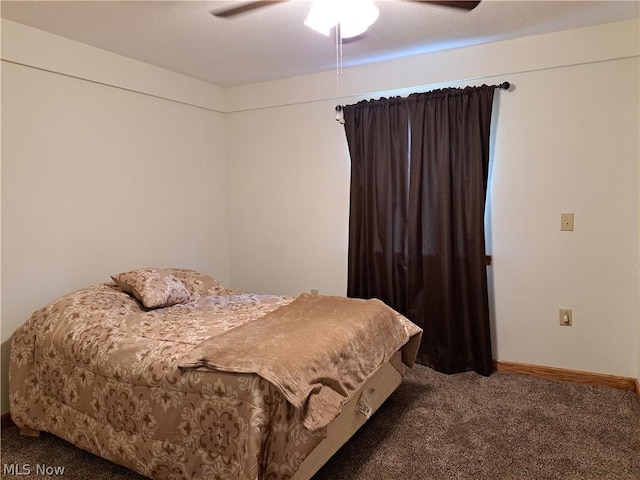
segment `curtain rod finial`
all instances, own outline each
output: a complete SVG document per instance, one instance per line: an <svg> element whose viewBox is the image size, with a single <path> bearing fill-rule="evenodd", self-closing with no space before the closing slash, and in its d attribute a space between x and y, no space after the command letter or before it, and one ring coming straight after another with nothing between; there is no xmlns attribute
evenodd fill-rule
<svg viewBox="0 0 640 480"><path fill-rule="evenodd" d="M503 82L503 83L499 85L499 88L504 90L508 90L510 88L511 84L508 82Z"/></svg>

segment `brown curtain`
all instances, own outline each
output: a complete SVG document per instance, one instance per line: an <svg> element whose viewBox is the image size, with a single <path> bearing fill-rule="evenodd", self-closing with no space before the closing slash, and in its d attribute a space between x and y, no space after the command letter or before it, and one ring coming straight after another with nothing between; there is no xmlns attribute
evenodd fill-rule
<svg viewBox="0 0 640 480"><path fill-rule="evenodd" d="M351 159L351 182L348 272L348 297L379 298L425 329L417 361L445 373L454 373L472 370L486 376L492 372L492 361L486 271L484 215L489 162L489 141L494 85L440 90L398 98L365 101L344 107L345 128Z"/></svg>

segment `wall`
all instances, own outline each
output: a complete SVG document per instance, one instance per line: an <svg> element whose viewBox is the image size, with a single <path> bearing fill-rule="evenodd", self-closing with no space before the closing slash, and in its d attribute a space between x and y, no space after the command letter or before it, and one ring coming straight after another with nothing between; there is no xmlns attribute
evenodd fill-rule
<svg viewBox="0 0 640 480"><path fill-rule="evenodd" d="M496 145L492 195L492 237L496 260L494 268L494 297L497 326L497 358L634 377L638 342L638 259L635 254L638 237L637 183L635 179L638 169L638 91L638 58L581 65L513 77L519 87L505 112L528 112L516 125L508 121L502 125L501 138L515 138ZM560 232L560 212L575 212L575 232ZM558 308L572 308L574 326L570 328L558 326ZM532 96L528 99L518 94L525 90ZM534 98L544 98L545 102L534 102Z"/></svg>
<svg viewBox="0 0 640 480"><path fill-rule="evenodd" d="M344 295L346 291L346 276L350 163L343 130L332 118L335 103L322 102L230 114L227 119L230 175L230 233L232 276L233 285L247 291L287 294L296 294L317 287L323 294Z"/></svg>
<svg viewBox="0 0 640 480"><path fill-rule="evenodd" d="M489 268L495 359L633 377L639 377L639 168L639 100L638 23L631 21L467 48L345 69L342 85L343 103L452 85L512 82L512 92L498 91L494 113L492 172L487 215L487 236L494 264ZM315 288L328 295L346 293L346 241L348 234L348 155L342 127L334 121L335 71L226 90L231 220L231 270L234 287L256 291L293 294ZM560 232L560 212L575 212L575 232ZM559 326L559 308L573 309L573 327Z"/></svg>
<svg viewBox="0 0 640 480"><path fill-rule="evenodd" d="M195 268L229 282L225 132L221 91L216 87L4 20L2 24L2 357L2 413L7 412L7 363L11 335L35 310L60 295L85 286L107 281L111 273L144 266L179 266Z"/></svg>

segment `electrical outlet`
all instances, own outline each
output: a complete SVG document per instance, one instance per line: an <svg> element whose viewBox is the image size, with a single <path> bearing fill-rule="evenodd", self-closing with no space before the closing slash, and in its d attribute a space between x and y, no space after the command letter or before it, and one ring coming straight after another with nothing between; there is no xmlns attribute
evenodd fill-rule
<svg viewBox="0 0 640 480"><path fill-rule="evenodd" d="M572 326L572 310L570 309L559 309L559 322L561 326Z"/></svg>

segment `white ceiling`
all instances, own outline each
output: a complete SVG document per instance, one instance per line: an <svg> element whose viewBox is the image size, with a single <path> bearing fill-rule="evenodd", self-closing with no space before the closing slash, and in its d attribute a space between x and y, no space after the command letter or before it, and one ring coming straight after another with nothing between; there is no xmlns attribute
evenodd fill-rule
<svg viewBox="0 0 640 480"><path fill-rule="evenodd" d="M216 18L209 12L238 2L221 1L40 1L21 0L1 2L1 17L224 87L260 82L335 69L336 59L335 39L326 37L303 25L310 4L309 0L293 0L278 3L231 18ZM343 49L344 67L397 57L630 19L639 17L639 1L527 1L485 0L472 12L399 0L376 1L380 11L379 19L363 36L345 42Z"/></svg>

